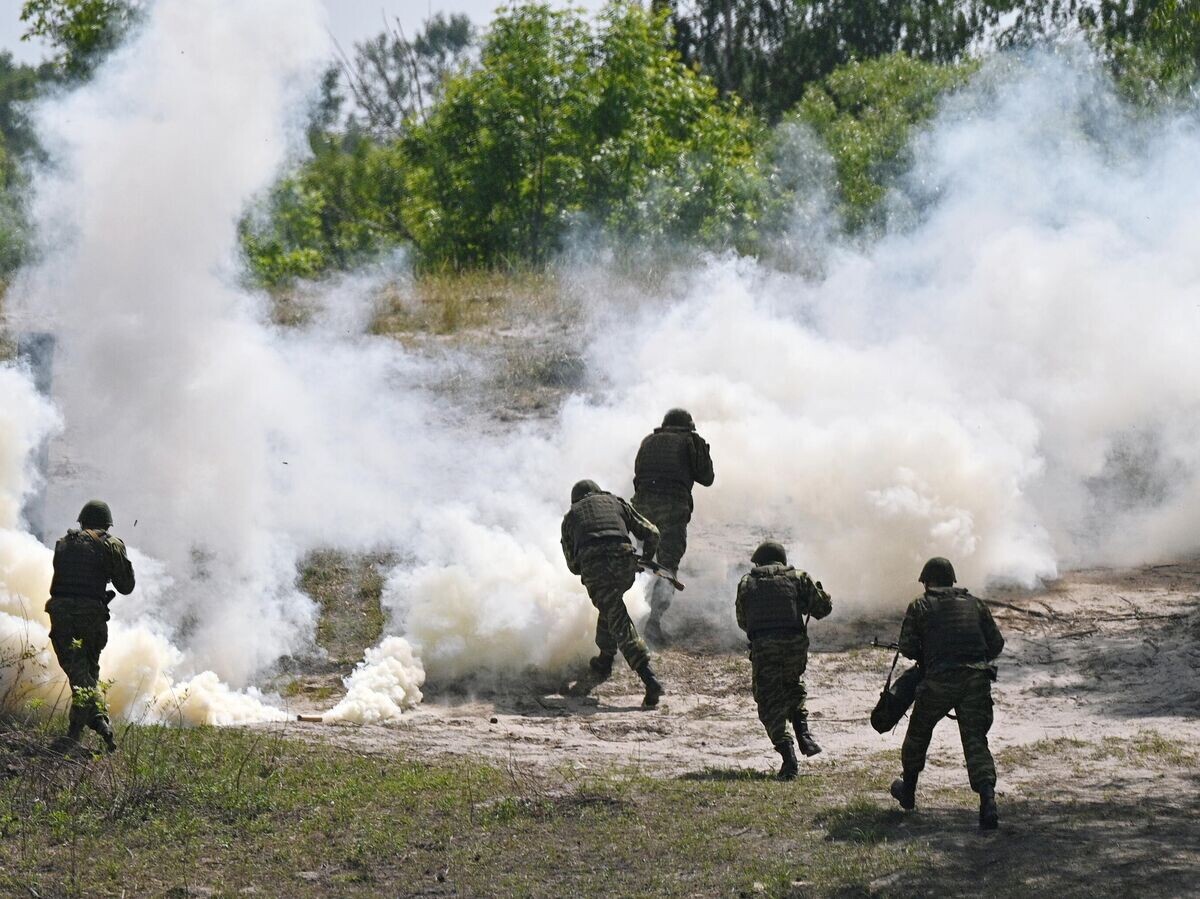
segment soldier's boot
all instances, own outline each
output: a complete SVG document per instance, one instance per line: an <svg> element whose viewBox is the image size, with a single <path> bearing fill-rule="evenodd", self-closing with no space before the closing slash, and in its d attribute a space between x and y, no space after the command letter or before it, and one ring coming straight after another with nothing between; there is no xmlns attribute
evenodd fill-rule
<svg viewBox="0 0 1200 899"><path fill-rule="evenodd" d="M615 655L601 653L589 660L589 668L596 684L601 683L609 679L612 674Z"/></svg>
<svg viewBox="0 0 1200 899"><path fill-rule="evenodd" d="M999 816L994 793L994 787L985 785L980 791L979 821L981 829L989 830L996 829L999 823Z"/></svg>
<svg viewBox="0 0 1200 899"><path fill-rule="evenodd" d="M890 790L891 795L897 800L903 810L911 810L915 808L915 794L918 778L918 774L905 773L903 778L894 780L891 785Z"/></svg>
<svg viewBox="0 0 1200 899"><path fill-rule="evenodd" d="M100 735L104 742L106 750L109 754L117 751L117 746L111 724L107 716L97 716L91 724L92 728Z"/></svg>
<svg viewBox="0 0 1200 899"><path fill-rule="evenodd" d="M819 754L822 750L813 737L808 727L806 714L800 713L792 721L800 751L806 758Z"/></svg>
<svg viewBox="0 0 1200 899"><path fill-rule="evenodd" d="M774 748L780 755L782 759L781 767L775 778L780 781L791 781L797 778L799 769L794 747L790 739L776 744Z"/></svg>
<svg viewBox="0 0 1200 899"><path fill-rule="evenodd" d="M642 707L648 709L656 707L665 691L651 667L650 662L646 661L635 671L643 682L646 689L643 701Z"/></svg>
<svg viewBox="0 0 1200 899"><path fill-rule="evenodd" d="M66 754L79 745L85 726L85 720L72 708L69 720L69 727L66 734L55 739L51 745L50 750L55 753Z"/></svg>

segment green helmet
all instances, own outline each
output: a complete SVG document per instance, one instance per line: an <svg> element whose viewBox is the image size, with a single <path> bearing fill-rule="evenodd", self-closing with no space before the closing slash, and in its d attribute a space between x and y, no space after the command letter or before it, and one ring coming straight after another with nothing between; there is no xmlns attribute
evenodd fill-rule
<svg viewBox="0 0 1200 899"><path fill-rule="evenodd" d="M585 479L578 482L573 486L571 493L571 503L574 504L578 502L586 496L593 493L601 492L600 488L594 481Z"/></svg>
<svg viewBox="0 0 1200 899"><path fill-rule="evenodd" d="M956 581L955 571L950 561L942 557L933 557L926 562L919 576L918 580L927 587L949 587L954 585Z"/></svg>
<svg viewBox="0 0 1200 899"><path fill-rule="evenodd" d="M113 523L112 515L109 506L105 502L98 500L90 500L83 506L78 516L77 520L84 529L95 529L106 530L112 527Z"/></svg>
<svg viewBox="0 0 1200 899"><path fill-rule="evenodd" d="M666 413L662 423L662 427L676 427L694 430L695 426L692 415L686 410L681 408L673 408Z"/></svg>
<svg viewBox="0 0 1200 899"><path fill-rule="evenodd" d="M774 541L765 541L759 545L753 554L751 560L754 565L765 565L774 563L787 564L786 551L782 545Z"/></svg>

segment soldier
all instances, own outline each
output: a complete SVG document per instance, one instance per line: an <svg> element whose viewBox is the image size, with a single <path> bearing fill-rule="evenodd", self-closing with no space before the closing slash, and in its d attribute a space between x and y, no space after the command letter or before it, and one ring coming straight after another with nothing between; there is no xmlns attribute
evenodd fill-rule
<svg viewBox="0 0 1200 899"><path fill-rule="evenodd" d="M986 737L994 719L990 685L998 673L994 661L1000 654L1005 643L986 605L963 588L955 588L955 572L949 560L938 557L929 560L918 577L926 592L909 605L900 633L899 652L921 665L924 675L919 687L901 754L903 777L892 782L890 793L906 811L915 808L915 792L919 774L923 770L934 727L951 710L955 711L971 787L980 795L979 822L983 829L996 829L999 819L994 792L996 773Z"/></svg>
<svg viewBox="0 0 1200 899"><path fill-rule="evenodd" d="M635 580L638 564L630 539L631 533L643 542L643 559L651 560L659 541L659 531L623 499L601 490L594 481L584 480L574 485L571 495L572 506L562 521L561 542L568 569L580 577L599 613L595 639L600 653L589 662L591 676L585 687L577 688L577 692L584 692L610 678L616 652L619 648L627 662L645 684L644 708L655 708L664 690L651 667L648 649L629 616L623 597Z"/></svg>
<svg viewBox="0 0 1200 899"><path fill-rule="evenodd" d="M692 490L694 482L710 487L715 479L708 443L696 432L692 416L686 410L677 408L669 410L660 426L642 441L635 460L633 507L656 525L661 534L656 560L675 577L686 548L687 527L693 510ZM671 602L674 590L667 581L656 579L650 594L651 614L645 625L646 638L656 646L665 645L666 639L661 627L662 619Z"/></svg>
<svg viewBox="0 0 1200 899"><path fill-rule="evenodd" d="M798 765L787 723L791 722L802 753L807 757L821 752L807 726L806 692L803 676L806 669L808 646L807 617L824 618L832 611L831 600L819 582L814 583L807 574L788 565L785 550L778 542L766 541L757 548L751 560L755 567L739 582L736 601L737 623L750 639L752 670L752 687L760 718L776 751L783 757L778 780L794 780L798 773Z"/></svg>
<svg viewBox="0 0 1200 899"><path fill-rule="evenodd" d="M78 517L79 529L71 529L57 542L53 559L54 572L50 590L51 596L45 608L51 619L50 638L60 665L66 674L72 691L68 733L56 742L55 747L65 751L78 743L85 726L90 727L102 737L109 753L117 748L99 684L99 657L107 641L108 604L116 594L107 588L110 581L120 594L129 595L134 588L134 572L122 541L108 532L113 522L108 504L93 499L85 504Z"/></svg>

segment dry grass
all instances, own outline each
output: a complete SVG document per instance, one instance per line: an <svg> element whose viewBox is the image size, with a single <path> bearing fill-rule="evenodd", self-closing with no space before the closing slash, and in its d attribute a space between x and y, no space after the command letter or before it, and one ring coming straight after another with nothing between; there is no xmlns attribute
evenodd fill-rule
<svg viewBox="0 0 1200 899"><path fill-rule="evenodd" d="M380 297L379 311L372 329L374 333L397 336L420 333L448 335L474 330L508 326L557 314L559 310L559 283L552 273L475 271L455 274L426 274L409 284L393 284Z"/></svg>

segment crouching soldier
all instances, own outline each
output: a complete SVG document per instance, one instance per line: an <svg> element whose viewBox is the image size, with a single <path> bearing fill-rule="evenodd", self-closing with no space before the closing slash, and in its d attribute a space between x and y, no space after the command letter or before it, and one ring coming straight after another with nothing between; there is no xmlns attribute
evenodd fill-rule
<svg viewBox="0 0 1200 899"><path fill-rule="evenodd" d="M645 684L644 707L651 708L657 705L664 691L651 666L649 653L629 615L623 597L635 581L639 563L629 539L631 534L643 542L643 559L652 560L659 542L658 529L622 499L600 489L594 481L584 480L574 485L571 495L572 505L562 521L561 544L569 571L579 576L599 614L595 640L600 653L589 662L591 676L584 691L610 678L617 649Z"/></svg>
<svg viewBox="0 0 1200 899"><path fill-rule="evenodd" d="M935 725L951 711L955 711L971 787L980 796L979 825L986 829L997 828L999 819L994 793L996 772L986 737L994 719L990 684L996 679L996 660L1005 643L986 605L963 588L955 588L955 573L950 561L939 557L928 560L919 577L926 592L909 605L901 630L899 652L921 665L924 675L917 691L911 718L901 752L903 776L892 783L891 792L905 810L915 809L915 793L919 774L923 769Z"/></svg>
<svg viewBox="0 0 1200 899"><path fill-rule="evenodd" d="M752 686L759 717L783 763L777 776L781 780L792 780L798 775L798 765L791 736L786 727L791 722L802 754L812 756L822 751L808 729L804 680L809 642L807 631L807 617L824 618L832 611L831 599L819 583L814 583L807 574L788 565L785 550L779 543L769 541L761 544L752 555L753 568L739 583L736 601L737 623L750 639L752 670Z"/></svg>
<svg viewBox="0 0 1200 899"><path fill-rule="evenodd" d="M99 657L107 642L108 603L115 595L108 587L109 581L124 596L134 589L134 572L122 541L107 531L114 523L107 503L94 500L85 505L78 516L79 529L71 529L57 541L53 559L53 577L46 609L51 621L50 639L60 665L66 674L72 691L68 733L56 742L56 749L65 750L78 743L86 726L100 734L109 752L117 749L99 685Z"/></svg>

